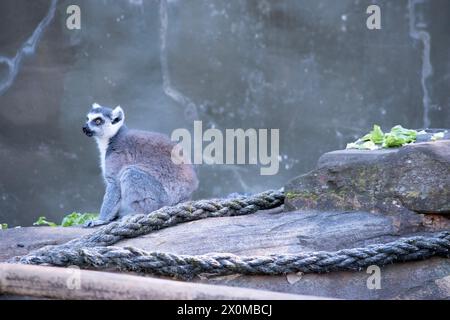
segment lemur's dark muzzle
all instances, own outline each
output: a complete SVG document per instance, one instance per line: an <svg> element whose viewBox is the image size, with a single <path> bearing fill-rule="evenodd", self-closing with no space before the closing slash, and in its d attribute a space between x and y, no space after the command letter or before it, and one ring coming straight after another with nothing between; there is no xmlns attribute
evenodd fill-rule
<svg viewBox="0 0 450 320"><path fill-rule="evenodd" d="M90 128L86 125L85 124L82 128L83 132L89 137L92 137L93 135L93 131L89 129Z"/></svg>

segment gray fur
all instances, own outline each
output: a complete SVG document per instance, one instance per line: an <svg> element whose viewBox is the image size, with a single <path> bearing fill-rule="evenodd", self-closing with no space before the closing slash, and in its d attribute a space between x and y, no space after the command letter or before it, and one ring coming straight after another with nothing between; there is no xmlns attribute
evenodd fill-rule
<svg viewBox="0 0 450 320"><path fill-rule="evenodd" d="M121 113L114 109L96 106L90 113L96 113L101 114L109 131L102 130L101 126L94 128L89 120L83 130L87 134L96 138L99 145L106 145L106 152L102 151L105 159L101 159L103 175L106 185L106 189L98 220L88 222L85 226L90 227L108 223L120 216L131 214L147 214L164 206L170 206L189 199L192 193L198 187L198 181L192 165L186 164L173 164L170 153L175 145L167 136L158 133L128 129L124 124L124 117L123 110L119 108ZM112 124L119 113L122 118L117 124ZM107 132L114 132L112 136L108 137Z"/></svg>

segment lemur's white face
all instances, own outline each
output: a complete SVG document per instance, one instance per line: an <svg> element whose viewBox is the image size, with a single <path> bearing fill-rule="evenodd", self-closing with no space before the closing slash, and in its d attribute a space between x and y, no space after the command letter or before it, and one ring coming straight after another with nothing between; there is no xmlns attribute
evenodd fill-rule
<svg viewBox="0 0 450 320"><path fill-rule="evenodd" d="M118 131L122 126L124 122L124 113L120 105L113 110L109 108L103 107L97 104L94 104L91 110L87 115L85 124L83 127L83 131L87 136L91 137L93 136L99 139L109 139L116 135Z"/></svg>

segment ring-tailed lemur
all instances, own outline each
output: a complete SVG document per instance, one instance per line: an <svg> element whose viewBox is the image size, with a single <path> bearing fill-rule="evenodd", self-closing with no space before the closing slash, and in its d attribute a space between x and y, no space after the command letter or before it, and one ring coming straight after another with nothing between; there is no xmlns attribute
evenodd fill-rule
<svg viewBox="0 0 450 320"><path fill-rule="evenodd" d="M125 117L124 112L120 106L113 109L94 104L87 116L87 121L83 128L83 132L88 136L96 139L100 153L100 161L102 172L106 185L106 189L98 220L89 221L84 227L91 227L108 223L120 216L141 213L149 213L166 205L173 205L188 199L198 186L198 181L193 167L188 164L175 164L171 157L175 144L167 136L157 133L128 129L124 123Z"/></svg>

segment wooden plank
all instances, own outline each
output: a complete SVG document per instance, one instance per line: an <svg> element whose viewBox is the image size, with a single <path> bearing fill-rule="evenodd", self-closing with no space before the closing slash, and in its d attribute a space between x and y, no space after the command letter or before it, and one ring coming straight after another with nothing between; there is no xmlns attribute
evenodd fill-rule
<svg viewBox="0 0 450 320"><path fill-rule="evenodd" d="M60 268L40 266L0 264L0 295L13 295L42 298L63 299L94 299L111 300L140 299L147 300L152 299L163 300L167 299L172 300L234 299L247 300L301 300L320 299L317 297L286 294L261 290L238 288L223 286L190 283L129 275L76 269L72 268Z"/></svg>

